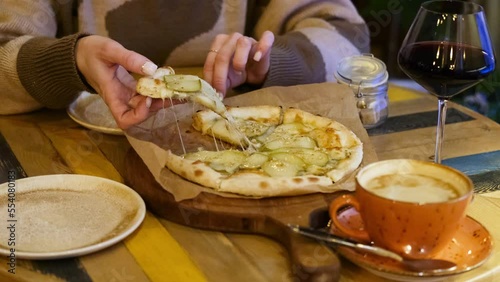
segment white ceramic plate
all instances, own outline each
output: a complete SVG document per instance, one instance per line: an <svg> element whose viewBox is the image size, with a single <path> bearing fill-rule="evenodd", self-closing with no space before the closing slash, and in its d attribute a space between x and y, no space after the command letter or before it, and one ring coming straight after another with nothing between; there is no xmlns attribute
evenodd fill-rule
<svg viewBox="0 0 500 282"><path fill-rule="evenodd" d="M70 104L67 110L68 115L77 123L89 129L108 134L119 135L123 135L123 131L118 127L109 109L100 96L95 94L91 94L87 92L82 92L75 101Z"/></svg>
<svg viewBox="0 0 500 282"><path fill-rule="evenodd" d="M16 258L29 259L55 259L79 256L100 250L119 242L133 232L142 222L145 216L146 209L144 201L136 192L124 184L104 178L92 176L71 174L60 174L30 177L0 184L0 221L5 226L0 233L0 254L7 257L13 252Z"/></svg>

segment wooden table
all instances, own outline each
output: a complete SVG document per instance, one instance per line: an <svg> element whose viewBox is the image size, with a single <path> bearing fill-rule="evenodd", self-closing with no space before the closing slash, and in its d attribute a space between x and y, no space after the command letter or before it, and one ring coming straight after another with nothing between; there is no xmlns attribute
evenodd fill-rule
<svg viewBox="0 0 500 282"><path fill-rule="evenodd" d="M260 236L225 233L195 229L170 222L148 213L142 226L124 241L102 251L77 258L45 261L17 260L16 274L8 273L7 258L0 258L0 281L241 281L296 281L298 277L291 271L287 252L280 244ZM0 117L0 182L5 182L9 170L16 170L19 177L71 173L95 175L123 182L126 153L131 148L125 137L103 134L83 128L71 120L64 111L43 110L34 113ZM391 85L390 90L390 119L381 127L369 131L371 141L380 160L399 157L430 160L433 154L437 101L419 93ZM446 132L443 159L453 161L456 157L477 155L476 162L481 165L481 153L500 151L500 125L478 114L457 105L452 105ZM498 217L500 213L500 193L494 184L486 193L477 195L468 213L488 228L492 234L496 245L500 244L500 229ZM500 253L496 248L492 257L481 267L458 277L451 281L468 281L475 277L479 281L500 281ZM341 281L385 281L342 259ZM482 177L476 181L491 181ZM488 168L492 164L483 164Z"/></svg>

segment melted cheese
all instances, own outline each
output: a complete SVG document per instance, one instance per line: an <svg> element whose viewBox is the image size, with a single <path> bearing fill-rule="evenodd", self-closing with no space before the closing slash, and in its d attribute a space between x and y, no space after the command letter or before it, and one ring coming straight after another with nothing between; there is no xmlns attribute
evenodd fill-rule
<svg viewBox="0 0 500 282"><path fill-rule="evenodd" d="M310 124L301 123L291 119L289 123L274 125L249 119L244 117L233 122L233 125L242 133L251 137L256 149L255 152L245 152L247 157L242 161L238 167L234 167L234 161L228 161L228 168L223 165L225 157L221 154L217 156L217 170L221 172L234 171L234 172L257 171L275 177L285 176L289 177L307 175L324 175L338 167L344 160L349 158L351 153L350 149L342 146L339 130L330 126L318 128ZM203 111L197 113L193 118L196 129L236 145L242 140L232 129L227 120L223 120L220 116L215 116L209 111Z"/></svg>
<svg viewBox="0 0 500 282"><path fill-rule="evenodd" d="M172 99L186 99L204 106L218 114L227 121L230 131L235 131L243 142L239 145L245 150L255 151L254 146L245 133L241 132L236 124L235 120L228 112L222 100L222 98L212 86L205 81L196 76L190 75L176 75L173 69L169 67L167 68L158 68L152 76L144 77L140 78L137 84L137 92L143 95L149 96L153 98L160 98L164 101L168 97L172 103ZM178 133L185 154L185 148L180 131ZM175 116L177 128L179 129L177 118ZM218 143L214 140L216 147Z"/></svg>

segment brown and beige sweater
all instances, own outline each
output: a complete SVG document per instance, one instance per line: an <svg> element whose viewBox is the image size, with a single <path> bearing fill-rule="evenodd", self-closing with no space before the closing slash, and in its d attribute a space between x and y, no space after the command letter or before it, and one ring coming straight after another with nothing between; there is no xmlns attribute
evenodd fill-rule
<svg viewBox="0 0 500 282"><path fill-rule="evenodd" d="M202 66L213 38L218 34L238 32L257 38L267 29L275 33L276 39L271 52L271 64L268 76L263 86L286 85L332 81L337 62L343 57L369 50L369 37L366 26L350 0L139 0L2 0L0 13L0 114L9 114L29 111L43 107L62 108L68 105L80 91L89 90L79 75L75 64L74 49L77 39L84 34L96 34L110 37L128 48L144 55L159 65L169 65L173 67L187 67Z"/></svg>

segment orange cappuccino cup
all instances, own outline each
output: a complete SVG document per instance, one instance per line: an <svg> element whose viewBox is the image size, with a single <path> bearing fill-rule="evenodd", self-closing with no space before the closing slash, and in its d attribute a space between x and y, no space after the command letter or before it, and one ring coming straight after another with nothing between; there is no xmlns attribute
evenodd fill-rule
<svg viewBox="0 0 500 282"><path fill-rule="evenodd" d="M355 177L356 187L354 194L347 194L334 199L330 205L330 215L335 228L353 239L364 242L370 242L375 245L391 250L405 257L415 259L432 257L442 250L452 239L460 224L466 215L466 209L473 196L473 183L466 175L457 170L447 166L430 162L406 159L394 159L371 163L360 170ZM362 227L358 229L344 224L338 217L338 212L350 206L357 210L363 222Z"/></svg>

